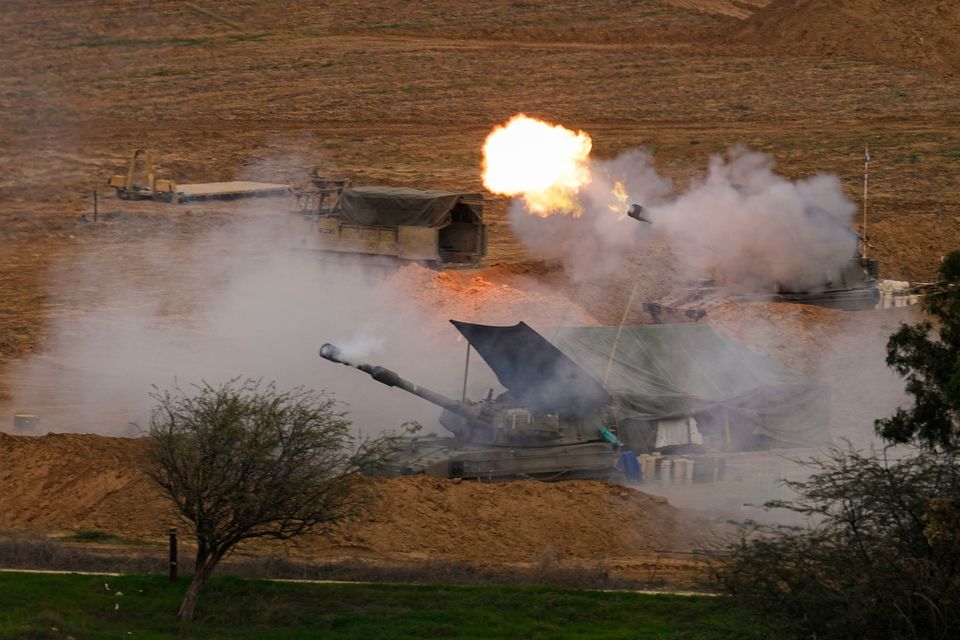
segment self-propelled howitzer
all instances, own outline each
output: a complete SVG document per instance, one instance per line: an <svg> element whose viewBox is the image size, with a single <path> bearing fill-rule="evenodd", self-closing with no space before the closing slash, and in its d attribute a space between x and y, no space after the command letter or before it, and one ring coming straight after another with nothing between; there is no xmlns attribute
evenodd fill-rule
<svg viewBox="0 0 960 640"><path fill-rule="evenodd" d="M583 415L560 408L555 410L525 406L509 392L480 401L458 401L404 379L392 370L380 366L347 362L335 345L327 343L319 350L322 358L359 369L386 386L395 387L422 398L444 409L438 421L453 434L454 438L423 437L410 439L408 448L397 456L390 471L397 474L420 474L493 480L533 477L548 479L586 477L607 479L616 474L618 439L605 427L602 410Z"/></svg>
<svg viewBox="0 0 960 640"><path fill-rule="evenodd" d="M669 296L663 300L644 303L644 308L653 317L654 323L699 320L711 309L719 306L729 300L739 302L770 301L812 305L836 309L853 310L874 309L880 300L877 276L877 265L875 261L866 259L858 248L845 265L834 273L828 273L822 282L800 288L773 281L769 283L770 290L734 293L731 289L726 291L711 280L693 286L688 292ZM811 206L803 213L818 225L825 228L833 227L838 235L847 234L861 246L863 242L854 231L831 216L824 210ZM625 215L642 223L654 225L655 221L649 210L638 204L631 204Z"/></svg>

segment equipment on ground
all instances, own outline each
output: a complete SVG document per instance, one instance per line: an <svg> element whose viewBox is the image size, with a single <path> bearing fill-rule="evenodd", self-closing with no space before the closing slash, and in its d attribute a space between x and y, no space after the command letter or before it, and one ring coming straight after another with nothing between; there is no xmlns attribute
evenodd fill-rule
<svg viewBox="0 0 960 640"><path fill-rule="evenodd" d="M384 256L390 259L422 262L435 266L477 266L486 254L487 244L486 227L483 223L483 194L384 186L350 186L349 180L324 177L315 171L311 177L311 187L296 192L300 248L356 256Z"/></svg>
<svg viewBox="0 0 960 640"><path fill-rule="evenodd" d="M171 179L159 179L155 176L152 152L136 148L132 153L126 175L113 175L108 182L109 186L114 187L118 198L128 200L150 199L165 202L178 203L209 199L229 199L243 197L256 197L286 195L292 195L292 186L284 184L241 181L183 184L178 184ZM146 174L144 183L136 183L138 161L141 156L145 157Z"/></svg>
<svg viewBox="0 0 960 640"><path fill-rule="evenodd" d="M322 358L357 368L385 385L399 388L444 408L438 422L454 436L409 438L406 449L395 457L389 473L496 480L530 477L545 479L591 478L618 479L642 469L646 480L660 478L688 482L722 478L723 462L719 452L817 444L825 440L829 407L829 388L754 353L706 325L663 325L624 327L578 327L559 330L552 343L524 323L500 327L450 321L495 373L506 392L478 401L458 401L415 384L382 367L349 361L334 345L327 343L319 350Z"/></svg>

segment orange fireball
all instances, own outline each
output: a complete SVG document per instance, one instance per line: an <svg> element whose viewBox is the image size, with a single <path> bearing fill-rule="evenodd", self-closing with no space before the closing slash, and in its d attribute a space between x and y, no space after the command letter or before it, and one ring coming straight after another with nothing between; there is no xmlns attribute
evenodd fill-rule
<svg viewBox="0 0 960 640"><path fill-rule="evenodd" d="M544 217L556 213L580 215L581 209L577 196L579 189L590 181L589 156L592 146L591 138L583 131L576 132L519 113L503 125L496 127L487 137L484 145L483 182L488 191L502 195L523 197L528 210Z"/></svg>

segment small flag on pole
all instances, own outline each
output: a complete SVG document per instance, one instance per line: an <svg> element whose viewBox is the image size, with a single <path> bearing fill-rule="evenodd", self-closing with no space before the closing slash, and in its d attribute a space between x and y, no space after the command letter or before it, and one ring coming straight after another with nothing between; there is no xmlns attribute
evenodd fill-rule
<svg viewBox="0 0 960 640"><path fill-rule="evenodd" d="M864 162L867 163L871 161L871 158L869 153L868 146L865 146L865 149Z"/></svg>

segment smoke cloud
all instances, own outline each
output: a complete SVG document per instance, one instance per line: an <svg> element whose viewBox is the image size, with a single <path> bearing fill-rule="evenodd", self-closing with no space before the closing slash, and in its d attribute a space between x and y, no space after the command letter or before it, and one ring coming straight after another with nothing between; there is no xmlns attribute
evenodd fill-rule
<svg viewBox="0 0 960 640"><path fill-rule="evenodd" d="M554 215L543 217L528 213L524 199L512 201L508 214L512 227L524 244L537 255L548 259L561 260L572 280L578 283L594 281L614 274L630 261L649 239L649 231L636 221L623 218L627 207L614 194L617 183L621 185L628 202L662 203L672 190L672 181L658 175L652 166L652 156L644 150L632 150L611 161L591 161L591 182L580 189L578 196L582 213L577 217L570 215Z"/></svg>
<svg viewBox="0 0 960 640"><path fill-rule="evenodd" d="M421 308L414 294L382 268L328 262L313 253L294 251L295 237L287 232L287 202L258 201L255 209L235 213L246 222L205 233L187 249L183 238L147 238L125 252L96 252L68 257L51 275L52 296L82 297L78 312L56 314L44 354L11 363L6 371L13 397L9 409L37 414L39 432L90 432L111 435L139 435L132 422L144 427L154 401L147 396L152 385L189 387L204 380L214 385L238 376L275 380L281 389L297 386L331 391L342 404L356 428L367 434L398 428L403 421L418 420L429 430L436 426L439 408L399 390L384 387L362 372L321 359L317 351L325 341L339 345L353 361L368 361L395 369L402 376L458 399L461 393L464 346L453 328L436 311ZM479 362L471 368L471 390L489 383ZM161 213L172 216L184 211L169 205Z"/></svg>
<svg viewBox="0 0 960 640"><path fill-rule="evenodd" d="M718 278L726 285L749 291L766 292L780 286L790 290L809 290L824 286L855 254L858 239L849 226L856 207L844 195L838 178L824 174L793 182L775 174L772 157L736 146L725 154L711 157L706 175L680 194L673 194L672 182L656 173L650 153L634 149L610 161L590 161L591 182L579 191L582 216L554 215L543 218L528 212L522 199L511 203L510 222L525 245L542 258L561 260L572 279L578 282L599 280L623 270L657 236L669 244L678 268L692 279ZM626 207L633 202L645 207L652 225L625 218Z"/></svg>
<svg viewBox="0 0 960 640"><path fill-rule="evenodd" d="M384 350L385 342L382 337L370 333L371 327L362 327L356 334L351 337L336 342L339 349L339 358L352 364L358 364L367 362L373 357L380 354Z"/></svg>
<svg viewBox="0 0 960 640"><path fill-rule="evenodd" d="M821 287L851 259L857 249L857 238L849 227L856 206L844 196L840 182L835 176L822 174L793 183L774 173L772 157L736 146L725 155L711 158L707 177L670 202L651 207L650 216L654 226L662 228L684 261L698 273L715 273L728 285L755 291L770 290L779 284L789 290L806 290Z"/></svg>
<svg viewBox="0 0 960 640"><path fill-rule="evenodd" d="M904 391L904 380L885 364L885 343L901 322L916 322L920 315L915 308L888 309L881 311L839 311L784 304L778 313L771 313L770 304L749 305L731 309L707 321L758 353L773 358L830 386L829 440L821 447L722 454L726 465L724 480L716 483L686 485L649 483L643 486L644 491L665 496L675 506L698 510L712 515L799 524L803 521L782 510L767 511L761 507L766 501L792 498L793 494L783 481L807 479L812 469L798 462L822 455L828 445L882 450L886 445L874 432L873 421L893 414L898 407L911 405L911 399Z"/></svg>

